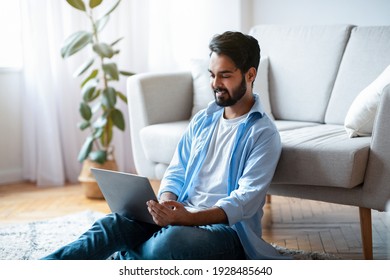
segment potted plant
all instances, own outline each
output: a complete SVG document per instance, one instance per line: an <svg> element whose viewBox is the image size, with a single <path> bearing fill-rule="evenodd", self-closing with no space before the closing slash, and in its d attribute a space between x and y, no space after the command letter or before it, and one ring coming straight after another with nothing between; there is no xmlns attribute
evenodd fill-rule
<svg viewBox="0 0 390 280"><path fill-rule="evenodd" d="M80 103L79 110L82 120L77 126L82 130L89 130L90 132L81 148L77 159L84 164L78 180L83 184L87 197L96 198L101 198L102 195L93 176L90 171L90 167L96 167L117 170L114 154L114 149L111 143L113 138L114 126L123 132L125 129L125 122L123 114L117 106L119 99L127 104L127 99L125 95L114 88L113 83L119 81L120 75L129 76L134 73L119 70L116 63L111 59L120 53L116 45L123 39L121 38L110 43L105 43L100 40L100 34L106 25L112 12L117 8L121 1L119 0L109 9L103 15L96 19L94 13L94 9L100 5L103 0L89 0L88 6L81 0L66 0L72 7L82 12L90 20L90 30L86 31L82 30L75 32L66 39L61 49L61 56L65 59L77 53L89 45L92 51L92 57L85 61L74 73L74 77L84 76L81 83L81 92L82 98Z"/></svg>

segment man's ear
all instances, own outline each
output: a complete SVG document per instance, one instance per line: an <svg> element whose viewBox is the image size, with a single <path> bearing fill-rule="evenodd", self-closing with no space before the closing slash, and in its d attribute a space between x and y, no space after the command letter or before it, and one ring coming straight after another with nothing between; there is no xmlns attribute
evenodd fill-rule
<svg viewBox="0 0 390 280"><path fill-rule="evenodd" d="M253 67L252 67L247 71L246 75L247 79L248 82L253 83L256 77L257 73L256 69Z"/></svg>

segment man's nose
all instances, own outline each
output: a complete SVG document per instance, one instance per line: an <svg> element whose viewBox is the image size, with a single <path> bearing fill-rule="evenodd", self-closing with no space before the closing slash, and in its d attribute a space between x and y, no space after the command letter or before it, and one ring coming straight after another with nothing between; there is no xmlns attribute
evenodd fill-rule
<svg viewBox="0 0 390 280"><path fill-rule="evenodd" d="M216 88L221 87L221 79L216 76L212 78L211 79L211 84L213 88Z"/></svg>

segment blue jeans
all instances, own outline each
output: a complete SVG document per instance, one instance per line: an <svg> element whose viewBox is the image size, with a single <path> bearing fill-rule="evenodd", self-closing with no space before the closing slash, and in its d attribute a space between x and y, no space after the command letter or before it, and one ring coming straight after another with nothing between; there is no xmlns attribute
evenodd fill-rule
<svg viewBox="0 0 390 280"><path fill-rule="evenodd" d="M43 259L71 259L75 260L92 259L107 259L117 251L115 259L188 259L192 260L197 259L244 259L245 255L239 239L235 231L227 225L217 224L196 227L176 226L159 227L159 226L131 220L121 215L115 213L108 215L94 223L92 227L75 241L57 250Z"/></svg>

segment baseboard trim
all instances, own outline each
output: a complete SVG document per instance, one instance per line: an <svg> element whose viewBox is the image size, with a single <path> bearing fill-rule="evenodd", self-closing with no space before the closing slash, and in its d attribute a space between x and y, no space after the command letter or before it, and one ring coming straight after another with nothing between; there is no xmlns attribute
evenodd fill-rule
<svg viewBox="0 0 390 280"><path fill-rule="evenodd" d="M0 171L0 183L1 185L6 184L19 182L23 180L22 172L22 168L13 168L15 169L1 170Z"/></svg>

